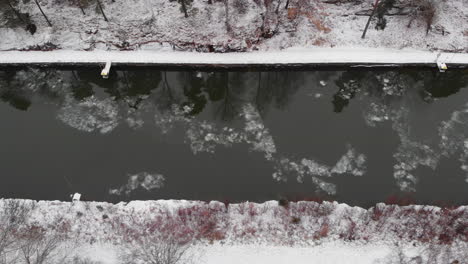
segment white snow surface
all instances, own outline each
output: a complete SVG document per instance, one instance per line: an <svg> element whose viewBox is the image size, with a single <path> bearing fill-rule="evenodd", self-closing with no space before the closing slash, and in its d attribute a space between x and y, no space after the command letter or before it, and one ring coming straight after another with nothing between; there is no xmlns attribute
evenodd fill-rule
<svg viewBox="0 0 468 264"><path fill-rule="evenodd" d="M282 51L223 53L180 52L174 51L165 52L145 51L71 51L67 50L47 51L0 51L0 64L22 64L26 63L43 64L105 64L108 60L115 64L176 64L199 65L250 65L261 64L266 65L299 64L387 64L431 64L435 66L437 61L442 61L448 64L455 64L468 65L468 54L462 53L443 53L413 50L401 50L381 48L292 48Z"/></svg>
<svg viewBox="0 0 468 264"><path fill-rule="evenodd" d="M341 263L354 264L367 264L376 263L381 259L387 258L391 252L393 248L382 243L371 245L357 245L352 243L330 242L311 247L294 247L278 246L246 245L224 246L218 244L205 248L205 254L199 263L214 264L222 263L227 264L281 264L287 263L302 264L318 263L316 264L336 264Z"/></svg>

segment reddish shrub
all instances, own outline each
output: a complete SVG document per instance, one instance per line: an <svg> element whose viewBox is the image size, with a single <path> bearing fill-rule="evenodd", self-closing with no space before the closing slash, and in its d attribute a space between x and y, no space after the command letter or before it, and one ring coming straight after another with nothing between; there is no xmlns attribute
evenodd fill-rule
<svg viewBox="0 0 468 264"><path fill-rule="evenodd" d="M257 216L258 214L258 213L255 207L255 204L251 203L249 203L248 210L249 216L252 217Z"/></svg>
<svg viewBox="0 0 468 264"><path fill-rule="evenodd" d="M324 222L321 226L321 227L314 235L314 239L320 239L328 236L329 230L329 226L328 222Z"/></svg>
<svg viewBox="0 0 468 264"><path fill-rule="evenodd" d="M348 228L345 233L341 233L339 237L342 239L352 241L357 239L356 226L356 224L352 219L348 217L349 222Z"/></svg>
<svg viewBox="0 0 468 264"><path fill-rule="evenodd" d="M242 233L242 236L249 236L247 235L254 236L256 234L257 230L253 227L247 227L247 229L246 227Z"/></svg>
<svg viewBox="0 0 468 264"><path fill-rule="evenodd" d="M379 221L383 215L384 214L384 210L378 207L374 207L373 209L372 207L371 215L371 219L374 221Z"/></svg>
<svg viewBox="0 0 468 264"><path fill-rule="evenodd" d="M224 198L223 203L224 205L226 210L229 208L230 202L229 200L225 199Z"/></svg>

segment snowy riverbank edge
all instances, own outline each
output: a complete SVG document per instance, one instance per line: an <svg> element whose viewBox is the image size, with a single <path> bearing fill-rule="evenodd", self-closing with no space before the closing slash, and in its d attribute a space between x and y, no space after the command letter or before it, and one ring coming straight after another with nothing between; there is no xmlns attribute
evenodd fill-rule
<svg viewBox="0 0 468 264"><path fill-rule="evenodd" d="M281 51L248 52L230 53L210 53L169 51L165 52L159 51L77 51L67 50L45 51L0 51L0 65L8 66L17 65L53 65L57 66L76 65L102 65L110 61L114 65L176 66L244 67L253 66L340 66L424 66L437 67L437 62L445 63L449 67L468 67L468 53L444 53L402 49L366 48L292 48Z"/></svg>
<svg viewBox="0 0 468 264"><path fill-rule="evenodd" d="M24 229L29 233L33 230L45 230L45 234L61 233L66 238L61 250L70 253L66 248L72 248L73 253L96 263L120 263L121 255L136 246L143 237L158 233L175 235L180 239L189 239L194 244L190 249L195 263L389 263L406 259L411 263L457 263L468 258L468 206L449 208L419 205L403 206L379 204L372 208L366 209L333 202L312 202L306 201L283 203L272 201L261 203L246 202L234 204L211 202L175 200L141 201L113 204L102 202L71 202L0 199L0 220L4 220L6 206L14 202L21 203L30 208L25 225L16 230Z"/></svg>

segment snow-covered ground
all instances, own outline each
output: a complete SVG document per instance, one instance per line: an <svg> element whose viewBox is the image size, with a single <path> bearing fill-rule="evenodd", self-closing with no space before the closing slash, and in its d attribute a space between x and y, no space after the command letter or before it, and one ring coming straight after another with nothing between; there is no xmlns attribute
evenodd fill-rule
<svg viewBox="0 0 468 264"><path fill-rule="evenodd" d="M12 0L13 6L26 18L28 13L31 23L38 27L34 35L25 30L27 22L19 21L4 0L1 4L0 27L0 50L49 50L54 49L77 50L150 50L165 51L172 50L210 52L261 51L276 51L293 47L299 48L322 47L384 48L430 50L461 52L468 52L467 4L466 0L432 1L435 12L430 29L426 35L426 19L422 16L411 16L418 1L397 0L394 8L388 12L393 15L385 16L386 26L384 30L376 30L376 18L372 21L365 39L360 38L375 0L342 0L336 1L314 0L290 0L286 9L286 0L273 0L269 1L245 0L213 1L199 0L187 1L188 17L184 17L179 1L155 0L101 0L108 22L105 21L94 1L84 1L84 14L73 1L41 0L39 3L53 26L48 28L46 21L33 1L25 0Z"/></svg>
<svg viewBox="0 0 468 264"><path fill-rule="evenodd" d="M456 208L443 208L428 206L402 206L378 204L374 208L367 209L329 202L284 202L271 201L260 204L247 202L236 204L179 200L135 201L128 203L111 204L100 202L74 202L11 200L0 201L0 212L1 227L7 226L11 218L6 217L15 203L25 208L24 221L16 227L10 236L21 242L39 231L41 236L32 236L38 244L54 239L58 242L48 263L55 263L54 259L67 260L78 254L80 258L102 263L121 263L122 259L130 255L136 258L130 263L139 263L136 259L144 257L142 253L155 243L172 238L190 245L186 254L194 263L401 263L463 263L468 257L468 208L464 206ZM20 220L18 212L14 221ZM0 227L0 233L8 230ZM141 252L135 257L135 252Z"/></svg>

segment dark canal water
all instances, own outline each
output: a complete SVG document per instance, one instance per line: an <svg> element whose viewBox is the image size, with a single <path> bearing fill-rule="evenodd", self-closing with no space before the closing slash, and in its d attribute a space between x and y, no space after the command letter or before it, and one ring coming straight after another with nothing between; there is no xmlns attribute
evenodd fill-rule
<svg viewBox="0 0 468 264"><path fill-rule="evenodd" d="M411 198L414 202L436 204L442 203L468 204L468 86L468 73L463 70L441 73L425 69L298 71L245 71L229 72L161 71L157 69L137 68L115 69L108 80L101 79L98 68L55 69L49 68L0 68L0 197L68 200L71 193L80 192L86 200L183 199L244 201L261 201L285 197L303 199L319 197L364 206L387 200L394 196Z"/></svg>

